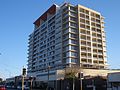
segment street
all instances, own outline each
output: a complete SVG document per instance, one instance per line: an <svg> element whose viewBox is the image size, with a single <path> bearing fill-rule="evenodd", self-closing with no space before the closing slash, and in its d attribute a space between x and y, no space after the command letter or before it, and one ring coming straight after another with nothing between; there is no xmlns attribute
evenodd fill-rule
<svg viewBox="0 0 120 90"><path fill-rule="evenodd" d="M6 90L18 90L18 89L6 89ZM42 89L32 89L32 90L42 90ZM20 89L19 89L20 90Z"/></svg>

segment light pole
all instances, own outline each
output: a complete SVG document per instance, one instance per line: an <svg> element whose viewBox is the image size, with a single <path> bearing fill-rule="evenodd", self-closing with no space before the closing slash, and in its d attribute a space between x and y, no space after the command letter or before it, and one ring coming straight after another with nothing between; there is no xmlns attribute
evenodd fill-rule
<svg viewBox="0 0 120 90"><path fill-rule="evenodd" d="M31 75L30 80L30 90L32 90L33 82L33 77Z"/></svg>
<svg viewBox="0 0 120 90"><path fill-rule="evenodd" d="M75 86L74 77L73 78L73 90L74 90Z"/></svg>
<svg viewBox="0 0 120 90"><path fill-rule="evenodd" d="M94 79L92 81L93 90L95 90Z"/></svg>
<svg viewBox="0 0 120 90"><path fill-rule="evenodd" d="M82 90L82 78L80 78L80 85L81 83L80 87L81 85L81 90Z"/></svg>
<svg viewBox="0 0 120 90"><path fill-rule="evenodd" d="M50 66L48 66L48 80L47 84L48 82L47 89L48 90L49 90L49 74Z"/></svg>

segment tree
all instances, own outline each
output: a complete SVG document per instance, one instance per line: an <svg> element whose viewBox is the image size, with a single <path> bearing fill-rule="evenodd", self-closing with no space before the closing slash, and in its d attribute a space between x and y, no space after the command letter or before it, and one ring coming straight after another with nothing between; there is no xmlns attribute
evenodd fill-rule
<svg viewBox="0 0 120 90"><path fill-rule="evenodd" d="M4 81L2 80L4 79L0 78L0 82Z"/></svg>
<svg viewBox="0 0 120 90"><path fill-rule="evenodd" d="M80 66L76 65L73 66L65 68L65 78L69 79L72 78L76 78L76 76L81 70Z"/></svg>
<svg viewBox="0 0 120 90"><path fill-rule="evenodd" d="M82 71L81 70L80 66L76 65L72 65L71 67L67 67L65 70L65 79L72 79L73 81L72 80L73 84L73 90L74 90L75 84L75 79L78 73Z"/></svg>

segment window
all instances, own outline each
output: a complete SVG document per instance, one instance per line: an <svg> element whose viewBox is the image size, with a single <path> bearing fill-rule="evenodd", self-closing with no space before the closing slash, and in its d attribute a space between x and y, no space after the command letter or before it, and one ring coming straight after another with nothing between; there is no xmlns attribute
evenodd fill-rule
<svg viewBox="0 0 120 90"><path fill-rule="evenodd" d="M76 14L74 12L70 12L70 16L71 15L76 17Z"/></svg>
<svg viewBox="0 0 120 90"><path fill-rule="evenodd" d="M87 20L86 19L86 24L90 25L89 24L91 23Z"/></svg>
<svg viewBox="0 0 120 90"><path fill-rule="evenodd" d="M85 25L84 24L80 24L81 29L82 28L85 28Z"/></svg>
<svg viewBox="0 0 120 90"><path fill-rule="evenodd" d="M89 14L89 12L90 11L86 10L86 14Z"/></svg>
<svg viewBox="0 0 120 90"><path fill-rule="evenodd" d="M77 47L75 46L71 46L71 50L77 50Z"/></svg>
<svg viewBox="0 0 120 90"><path fill-rule="evenodd" d="M77 56L79 55L75 52L71 52L71 56Z"/></svg>
<svg viewBox="0 0 120 90"><path fill-rule="evenodd" d="M86 30L82 29L81 30L80 32L83 34L86 34Z"/></svg>
<svg viewBox="0 0 120 90"><path fill-rule="evenodd" d="M70 17L70 20L75 21L76 21L76 18L72 17Z"/></svg>
<svg viewBox="0 0 120 90"><path fill-rule="evenodd" d="M71 32L77 32L77 30L73 28L70 28Z"/></svg>
<svg viewBox="0 0 120 90"><path fill-rule="evenodd" d="M82 8L80 8L80 12L84 12L83 13L86 11Z"/></svg>
<svg viewBox="0 0 120 90"><path fill-rule="evenodd" d="M100 15L96 14L96 18L100 19Z"/></svg>
<svg viewBox="0 0 120 90"><path fill-rule="evenodd" d="M71 62L76 63L77 61L77 59L71 58Z"/></svg>
<svg viewBox="0 0 120 90"><path fill-rule="evenodd" d="M87 15L86 14L86 19L90 20L89 19L89 16Z"/></svg>
<svg viewBox="0 0 120 90"><path fill-rule="evenodd" d="M80 22L85 23L85 19L80 19Z"/></svg>
<svg viewBox="0 0 120 90"><path fill-rule="evenodd" d="M77 24L71 22L70 25L71 26L77 27Z"/></svg>
<svg viewBox="0 0 120 90"><path fill-rule="evenodd" d="M85 14L81 14L80 12L80 17L85 18Z"/></svg>
<svg viewBox="0 0 120 90"><path fill-rule="evenodd" d="M70 7L70 10L75 11L77 10L73 7Z"/></svg>
<svg viewBox="0 0 120 90"><path fill-rule="evenodd" d="M71 40L71 44L77 44L77 41L75 40Z"/></svg>
<svg viewBox="0 0 120 90"><path fill-rule="evenodd" d="M70 37L73 38L77 38L77 35L76 34L72 34L71 32Z"/></svg>

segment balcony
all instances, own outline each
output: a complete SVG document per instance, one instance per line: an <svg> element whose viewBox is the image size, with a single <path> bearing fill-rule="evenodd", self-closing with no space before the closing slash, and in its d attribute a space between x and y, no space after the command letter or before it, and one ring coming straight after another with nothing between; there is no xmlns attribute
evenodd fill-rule
<svg viewBox="0 0 120 90"><path fill-rule="evenodd" d="M98 61L96 60L93 61L94 64L98 64Z"/></svg>
<svg viewBox="0 0 120 90"><path fill-rule="evenodd" d="M80 13L80 17L84 19L85 19L85 14L84 13Z"/></svg>
<svg viewBox="0 0 120 90"><path fill-rule="evenodd" d="M93 57L93 60L98 60L98 58L97 57Z"/></svg>
<svg viewBox="0 0 120 90"><path fill-rule="evenodd" d="M63 40L65 40L69 39L69 34L65 35L63 35Z"/></svg>
<svg viewBox="0 0 120 90"><path fill-rule="evenodd" d="M81 49L81 52L85 52L86 54L87 50L83 49Z"/></svg>
<svg viewBox="0 0 120 90"><path fill-rule="evenodd" d="M70 32L73 33L77 33L77 30L73 28L70 28Z"/></svg>
<svg viewBox="0 0 120 90"><path fill-rule="evenodd" d="M86 40L81 40L81 45L86 45Z"/></svg>
<svg viewBox="0 0 120 90"><path fill-rule="evenodd" d="M71 16L76 18L77 14L73 12L70 12L70 16Z"/></svg>
<svg viewBox="0 0 120 90"><path fill-rule="evenodd" d="M77 24L72 22L70 22L70 26L76 28L77 26Z"/></svg>
<svg viewBox="0 0 120 90"><path fill-rule="evenodd" d="M93 49L97 49L98 47L97 46L93 46Z"/></svg>
<svg viewBox="0 0 120 90"><path fill-rule="evenodd" d="M65 24L69 22L69 18L67 18L69 17L65 18L61 21L63 21L63 24Z"/></svg>
<svg viewBox="0 0 120 90"><path fill-rule="evenodd" d="M80 24L80 28L85 29L85 25L84 24Z"/></svg>
<svg viewBox="0 0 120 90"><path fill-rule="evenodd" d="M81 29L80 32L82 34L86 34L86 30L85 29Z"/></svg>
<svg viewBox="0 0 120 90"><path fill-rule="evenodd" d="M65 29L69 27L69 24L67 23L65 24L63 24L63 29Z"/></svg>
<svg viewBox="0 0 120 90"><path fill-rule="evenodd" d="M72 17L70 17L70 22L77 23L77 19Z"/></svg>
<svg viewBox="0 0 120 90"><path fill-rule="evenodd" d="M93 54L97 54L97 52L93 51Z"/></svg>
<svg viewBox="0 0 120 90"><path fill-rule="evenodd" d="M81 58L87 58L87 55L81 54Z"/></svg>
<svg viewBox="0 0 120 90"><path fill-rule="evenodd" d="M82 64L83 63L87 63L87 59L81 59Z"/></svg>
<svg viewBox="0 0 120 90"><path fill-rule="evenodd" d="M102 52L98 52L98 55L103 55L103 53Z"/></svg>
<svg viewBox="0 0 120 90"><path fill-rule="evenodd" d="M98 58L98 60L103 60L103 58Z"/></svg>
<svg viewBox="0 0 120 90"><path fill-rule="evenodd" d="M96 47L100 50L104 49L101 47L100 47Z"/></svg>
<svg viewBox="0 0 120 90"><path fill-rule="evenodd" d="M68 28L67 30L63 30L63 34L65 34L69 33L69 32Z"/></svg>
<svg viewBox="0 0 120 90"><path fill-rule="evenodd" d="M86 58L90 59L93 57L89 56Z"/></svg>

